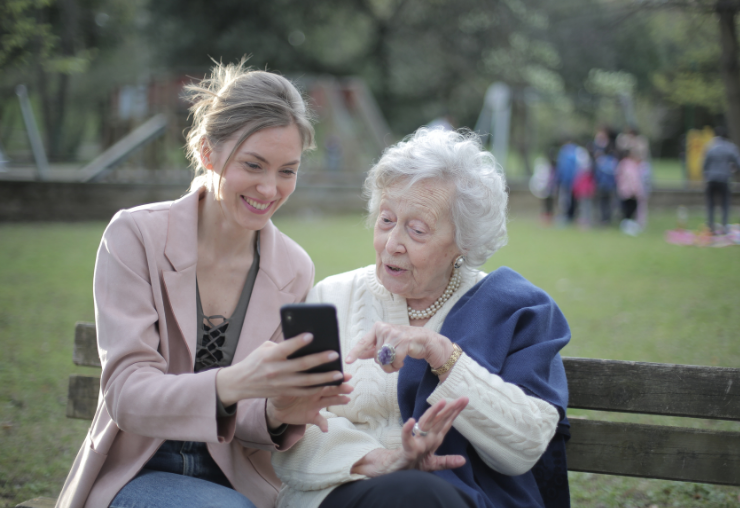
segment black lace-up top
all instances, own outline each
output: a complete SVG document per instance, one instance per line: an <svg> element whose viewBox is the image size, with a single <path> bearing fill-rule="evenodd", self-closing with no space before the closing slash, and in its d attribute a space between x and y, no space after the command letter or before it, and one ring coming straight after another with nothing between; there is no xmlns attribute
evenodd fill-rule
<svg viewBox="0 0 740 508"><path fill-rule="evenodd" d="M248 274L237 305L231 316L227 318L221 315L205 316L202 307L199 291L196 279L196 288L198 335L194 371L198 372L218 367L222 367L231 365L238 342L247 309L259 267L259 231L257 234L254 260Z"/></svg>

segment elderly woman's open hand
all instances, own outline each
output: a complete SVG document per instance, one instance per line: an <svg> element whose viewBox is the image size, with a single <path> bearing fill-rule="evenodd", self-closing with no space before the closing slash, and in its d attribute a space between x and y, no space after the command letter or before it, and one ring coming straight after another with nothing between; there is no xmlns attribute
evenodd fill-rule
<svg viewBox="0 0 740 508"><path fill-rule="evenodd" d="M391 373L400 370L403 365L406 356L427 361L433 369L443 365L451 355L453 351L452 342L446 337L426 328L390 324L381 322L377 322L349 352L344 361L349 364L358 359L377 359L378 353L386 345L391 346L395 354L392 362L381 366L385 372Z"/></svg>
<svg viewBox="0 0 740 508"><path fill-rule="evenodd" d="M469 402L465 396L454 401L450 402L442 400L433 405L423 414L418 423L412 418L405 423L402 429L402 447L394 450L379 448L370 452L357 462L352 469L352 474L360 474L370 477L375 477L406 469L417 469L423 471L434 471L457 468L465 465L465 459L459 455L451 455L439 456L435 454L453 423L455 419Z"/></svg>

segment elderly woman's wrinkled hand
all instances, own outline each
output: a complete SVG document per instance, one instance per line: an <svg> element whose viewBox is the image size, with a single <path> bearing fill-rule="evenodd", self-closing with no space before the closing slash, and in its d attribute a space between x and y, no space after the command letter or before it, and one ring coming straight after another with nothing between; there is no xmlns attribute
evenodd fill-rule
<svg viewBox="0 0 740 508"><path fill-rule="evenodd" d="M434 471L457 468L465 465L465 459L459 455L448 455L440 456L435 454L451 427L455 419L469 402L465 396L451 402L442 400L431 406L417 422L412 418L405 423L402 429L402 448L391 450L381 448L371 451L353 466L352 473L375 477L401 470L410 469L417 469L423 471Z"/></svg>
<svg viewBox="0 0 740 508"><path fill-rule="evenodd" d="M442 366L452 353L453 349L452 342L447 338L431 330L424 328L376 322L373 326L349 352L345 358L345 363L350 364L359 359L377 359L378 353L385 345L392 346L394 353L393 361L381 366L385 372L391 373L400 370L403 365L406 356L427 361L434 368Z"/></svg>

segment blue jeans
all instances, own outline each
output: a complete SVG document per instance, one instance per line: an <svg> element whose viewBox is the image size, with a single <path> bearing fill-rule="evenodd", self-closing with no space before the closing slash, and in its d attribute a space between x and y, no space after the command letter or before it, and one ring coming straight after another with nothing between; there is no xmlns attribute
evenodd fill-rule
<svg viewBox="0 0 740 508"><path fill-rule="evenodd" d="M133 480L125 485L110 504L110 508L255 508L254 504L247 498L233 489L228 480L210 455L205 443L196 442L166 441Z"/></svg>

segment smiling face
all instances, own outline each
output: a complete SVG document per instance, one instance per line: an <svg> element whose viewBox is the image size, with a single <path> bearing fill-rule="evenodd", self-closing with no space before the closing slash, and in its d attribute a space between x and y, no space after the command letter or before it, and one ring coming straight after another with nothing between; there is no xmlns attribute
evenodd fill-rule
<svg viewBox="0 0 740 508"><path fill-rule="evenodd" d="M298 129L294 124L284 127L276 127L263 129L249 136L236 151L226 167L224 166L242 132L237 132L232 138L209 153L205 153L204 160L220 176L220 204L228 222L239 227L255 231L263 228L276 210L285 202L295 189L297 173L301 158L303 144Z"/></svg>
<svg viewBox="0 0 740 508"><path fill-rule="evenodd" d="M374 246L376 253L376 270L379 281L391 292L405 297L413 308L425 308L436 300L444 291L451 277L454 261L461 253L454 240L455 227L452 221L450 205L453 193L453 187L439 181L421 181L405 191L402 184L394 186L384 191L379 207L379 212L374 229Z"/></svg>

